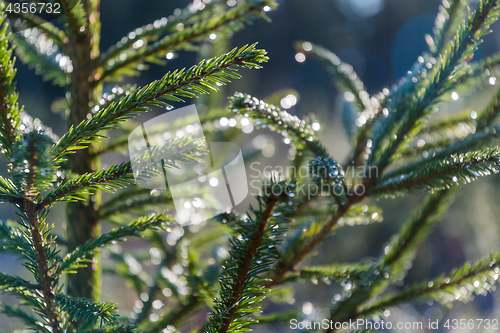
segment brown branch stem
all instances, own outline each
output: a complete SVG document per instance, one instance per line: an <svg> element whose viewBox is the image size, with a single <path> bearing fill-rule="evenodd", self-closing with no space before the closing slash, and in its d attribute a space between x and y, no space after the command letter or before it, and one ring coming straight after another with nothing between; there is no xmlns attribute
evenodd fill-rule
<svg viewBox="0 0 500 333"><path fill-rule="evenodd" d="M45 306L43 310L46 316L53 333L63 333L60 323L60 319L54 302L53 281L50 270L48 267L48 261L46 255L45 243L40 228L40 221L35 209L35 204L30 200L24 199L22 207L27 216L30 227L32 242L36 254L36 258L40 281Z"/></svg>
<svg viewBox="0 0 500 333"><path fill-rule="evenodd" d="M272 196L266 200L266 207L260 218L260 223L255 231L256 235L252 239L248 251L242 259L242 266L236 280L236 284L233 289L233 293L229 302L224 305L229 308L229 312L222 320L222 324L220 330L221 333L227 333L235 316L236 312L238 308L238 304L241 298L245 284L247 280L247 276L252 262L260 245L268 224L268 222L278 201L278 197Z"/></svg>

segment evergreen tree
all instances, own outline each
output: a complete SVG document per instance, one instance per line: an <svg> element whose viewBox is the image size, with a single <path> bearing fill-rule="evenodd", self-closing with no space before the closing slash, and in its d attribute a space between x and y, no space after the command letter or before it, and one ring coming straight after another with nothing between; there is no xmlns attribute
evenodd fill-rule
<svg viewBox="0 0 500 333"><path fill-rule="evenodd" d="M500 171L500 153L494 145L498 134L499 94L478 117L457 116L438 122L429 122L429 115L450 92L465 86L480 87L500 61L497 55L476 63L470 60L500 12L500 0L481 0L474 10L463 0L445 0L437 18L433 36L428 36L429 51L421 55L407 76L380 93L370 96L353 69L328 50L306 41L295 43L299 55L323 61L346 98L343 113L345 127L353 147L349 162L342 165L332 158L317 136L321 124L312 118L300 119L272 104L288 93L279 92L265 100L235 92L226 108L220 108L213 94L232 79L239 79L238 68L257 69L268 60L266 52L251 44L228 51L226 42L233 32L277 6L272 0L254 0L231 3L196 1L177 14L136 29L103 53L99 48L100 27L99 0L61 0L64 15L57 20L61 28L30 13L10 13L28 28L11 34L6 16L10 3L0 2L0 146L8 162L8 177L0 179L0 202L15 205L19 220L0 222L0 249L17 255L32 279L0 273L0 290L18 297L19 305L0 303L0 312L18 319L35 332L175 332L192 330L203 332L247 332L255 325L303 318L299 311L262 314L262 307L272 302L278 303L293 292L292 283L312 279L343 284L345 292L340 299L333 300L328 319L337 324L360 318L383 317L384 311L404 303L434 300L444 304L470 300L493 289L498 278L500 251L433 280L411 285L403 282L417 249L450 206L458 186ZM200 96L207 107L200 117L207 137L233 141L243 135L241 121L232 129L212 126L225 116L278 132L293 146L292 167L308 166L309 178L299 174L273 175L263 182L262 191L246 214L223 212L199 230L178 227L165 209L174 202L170 195L135 187L131 161L101 169L99 158L107 152L125 150L130 129L139 126L131 118L154 107L173 109L169 102L183 102ZM376 263L340 263L309 267L301 265L326 238L347 225L381 222L381 211L369 201L407 193L428 193L427 199L389 243ZM60 139L38 120L34 120L17 104L13 50L46 79L67 89L66 97L56 103L67 116L69 129ZM139 74L150 63L162 64L182 50L197 50L203 60L190 68L166 73L163 77L143 87L128 86L116 87L104 94L105 86ZM122 277L140 298L132 317L117 316L117 305L99 301L101 270ZM203 143L188 137L168 141L160 150L166 168L175 168L176 162L196 160L206 152ZM56 236L48 214L54 205L67 203L67 235ZM152 245L150 254L124 253L116 243L132 236L141 236ZM475 128L468 136L452 136L448 133L465 123ZM114 267L101 269L98 252L107 250ZM192 317L211 309L204 325L193 326ZM311 195L300 190L312 184L328 191ZM200 46L214 33L220 39L208 50ZM115 128L123 135L108 141L105 132ZM351 166L363 168L363 176L343 172ZM103 234L99 228L102 223L112 223L116 228ZM100 191L115 193L105 202L100 196ZM425 141L421 137L424 132L434 139ZM154 270L141 269L149 261ZM256 152L245 152L247 162ZM338 331L333 324L325 332Z"/></svg>

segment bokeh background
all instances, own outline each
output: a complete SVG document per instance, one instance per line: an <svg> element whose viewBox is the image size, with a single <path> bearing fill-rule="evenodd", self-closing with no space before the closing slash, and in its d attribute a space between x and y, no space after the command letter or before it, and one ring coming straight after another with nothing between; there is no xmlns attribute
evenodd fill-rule
<svg viewBox="0 0 500 333"><path fill-rule="evenodd" d="M228 95L238 90L262 98L284 88L294 88L300 96L298 103L288 110L300 116L315 112L322 125L322 141L337 160L344 161L350 148L340 122L341 96L322 65L311 58L298 64L292 44L297 40L307 40L327 47L345 61L351 63L370 93L375 93L403 76L421 52L426 50L424 34L431 33L440 0L280 0L278 10L270 13L272 24L261 20L234 35L230 45L237 47L258 41L259 47L267 50L271 60L260 71L243 71L243 79L230 84L221 94ZM415 282L437 276L469 260L474 260L500 248L499 206L500 176L489 176L462 188L450 211L421 248L406 281ZM309 260L318 265L335 262L371 261L378 257L389 238L396 232L423 199L417 195L408 196L377 202L384 210L384 222L371 225L344 228L320 245L319 255ZM180 0L102 0L101 9L102 28L101 49L104 50L136 27L149 23L162 16L168 16L177 8L184 8L188 1ZM39 118L59 136L67 130L65 119L50 110L54 98L64 96L64 90L45 82L27 66L18 62L17 88L20 94L20 102L31 115ZM500 292L478 297L469 304L457 304L450 309L432 303L409 306L391 310L390 321L425 321L439 319L500 318ZM296 286L295 307L302 308L307 315L326 310L339 288L309 282ZM161 77L167 71L194 64L198 59L195 53L182 52L165 66L152 66L138 78L126 80L141 85ZM480 110L489 96L498 88L491 86L474 94L470 99L460 96L458 100L441 105L439 113L445 114L467 109ZM122 283L105 276L103 298L119 302L123 314L132 311L135 299ZM477 60L500 50L500 27L496 24L475 56ZM0 271L22 274L19 262L11 256L0 253ZM0 315L0 332L10 332L20 326L9 318ZM287 147L278 137L262 131L255 131L251 136L264 133L274 144L276 153ZM51 220L60 226L64 217L64 208L60 204L51 214ZM255 332L290 332L286 324L259 328ZM0 205L1 219L15 218L14 212ZM267 153L269 164L280 164L280 154Z"/></svg>

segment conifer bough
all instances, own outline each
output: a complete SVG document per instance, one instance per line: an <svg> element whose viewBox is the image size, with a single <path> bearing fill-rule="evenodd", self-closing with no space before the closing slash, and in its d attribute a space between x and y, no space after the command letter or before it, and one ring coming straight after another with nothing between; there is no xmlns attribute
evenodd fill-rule
<svg viewBox="0 0 500 333"><path fill-rule="evenodd" d="M351 175L328 153L328 142L320 142L318 120L312 117L302 119L268 102L283 93L264 100L241 93L233 94L226 109L204 96L218 92L231 79L240 78L237 69L257 69L268 60L266 53L253 45L227 50L226 41L245 24L277 7L272 0L237 1L232 7L224 1L194 2L179 13L138 28L101 54L99 49L100 27L99 0L62 0L66 12L57 26L29 14L18 13L29 29L22 34L10 35L3 9L0 16L0 148L9 160L7 177L0 177L0 202L14 205L18 211L18 221L0 221L0 250L19 256L32 279L0 272L0 290L22 301L17 305L0 303L0 312L16 319L27 328L43 333L166 332L247 332L257 325L297 319L313 319L299 311L273 312L271 305L293 296L293 283L310 280L344 284L351 287L332 302L327 319L338 322L383 315L385 310L402 304L433 300L449 305L457 300L464 301L493 290L499 275L499 252L431 280L409 285L403 280L421 245L447 212L460 185L500 171L500 158L496 144L499 131L500 93L496 93L487 107L472 118L461 113L436 122L428 116L453 88L480 89L500 63L498 54L476 63L472 55L500 11L499 1L480 0L475 10L469 10L465 0L444 0L432 36L426 36L429 47L406 76L393 87L371 96L351 66L327 49L303 40L294 44L305 56L320 59L327 67L343 97L343 122L353 148L349 160L342 164L366 168L366 176ZM135 187L131 162L101 168L99 157L107 152L124 149L129 131L139 125L132 118L152 107L171 108L169 102L182 102L199 96L208 109L201 116L207 141L245 141L242 120L228 131L212 125L223 117L245 118L255 128L278 132L292 146L290 155L294 168L309 167L309 177L289 175L268 178L246 214L228 212L218 215L209 223L184 229L172 222L171 211L163 211L174 202L169 193ZM393 238L375 263L340 263L335 260L322 266L308 266L306 261L320 245L342 227L382 221L380 209L369 199L386 197L427 192L427 198ZM39 120L34 120L17 105L13 48L37 73L68 90L67 99L59 104L67 112L69 129L59 140ZM175 60L175 52L194 49L204 60L189 69L174 70L144 87L117 87L103 94L103 82L117 82L146 70L145 64ZM99 301L100 251L113 265L101 270L126 281L138 298L133 314L118 317L116 304ZM140 158L165 161L165 167L174 168L179 161L198 161L200 154L207 153L201 141L186 137L170 140ZM48 212L60 202L68 202L70 210L67 235L56 236ZM146 257L139 251L124 251L118 243L139 235L150 249ZM304 195L300 190L306 183L329 188L322 194ZM120 129L121 136L103 145L109 129ZM246 163L258 156L257 151L244 151ZM100 191L116 193L101 205ZM100 225L112 225L108 232L98 234ZM369 169L377 166L378 176L369 175ZM33 40L47 41L44 47Z"/></svg>

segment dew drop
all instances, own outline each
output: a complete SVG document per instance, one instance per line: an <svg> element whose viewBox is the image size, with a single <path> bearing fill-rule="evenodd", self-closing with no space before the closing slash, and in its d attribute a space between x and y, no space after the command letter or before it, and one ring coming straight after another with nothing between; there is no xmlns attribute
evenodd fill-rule
<svg viewBox="0 0 500 333"><path fill-rule="evenodd" d="M306 56L302 53L300 52L295 55L295 60L300 63L304 62L306 60Z"/></svg>

